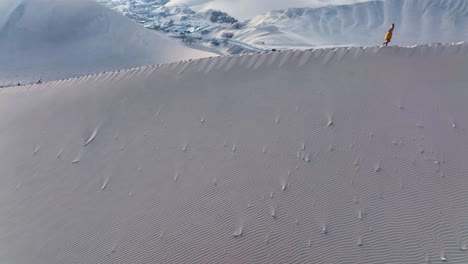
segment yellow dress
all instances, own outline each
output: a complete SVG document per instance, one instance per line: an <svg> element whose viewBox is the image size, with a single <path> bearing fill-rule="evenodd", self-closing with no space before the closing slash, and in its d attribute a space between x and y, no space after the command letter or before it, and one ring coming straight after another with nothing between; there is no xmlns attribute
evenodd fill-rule
<svg viewBox="0 0 468 264"><path fill-rule="evenodd" d="M387 32L384 38L386 41L390 41L392 37L392 33L391 32Z"/></svg>

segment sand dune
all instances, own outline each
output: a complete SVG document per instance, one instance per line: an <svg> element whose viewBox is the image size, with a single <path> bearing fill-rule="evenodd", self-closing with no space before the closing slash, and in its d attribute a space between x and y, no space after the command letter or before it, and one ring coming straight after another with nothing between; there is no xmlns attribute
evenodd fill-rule
<svg viewBox="0 0 468 264"><path fill-rule="evenodd" d="M468 229L468 122L467 85L468 45L464 43L410 47L322 49L212 58L101 74L0 90L0 260L4 263L28 264L49 263L415 263L467 263Z"/></svg>
<svg viewBox="0 0 468 264"><path fill-rule="evenodd" d="M118 13L104 7L93 0L2 0L0 4L0 85L18 82L25 82L43 80L53 80L107 71L152 64L167 63L187 59L215 56L215 54L189 48L158 33L146 29L142 26Z"/></svg>

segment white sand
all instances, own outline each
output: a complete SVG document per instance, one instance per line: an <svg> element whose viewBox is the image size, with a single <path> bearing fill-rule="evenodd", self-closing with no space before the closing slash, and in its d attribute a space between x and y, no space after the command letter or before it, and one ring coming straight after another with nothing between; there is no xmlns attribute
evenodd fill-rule
<svg viewBox="0 0 468 264"><path fill-rule="evenodd" d="M35 85L0 90L0 262L20 264L61 263L427 263L468 263L468 102L468 44L432 46L314 50L214 58L102 74Z"/></svg>

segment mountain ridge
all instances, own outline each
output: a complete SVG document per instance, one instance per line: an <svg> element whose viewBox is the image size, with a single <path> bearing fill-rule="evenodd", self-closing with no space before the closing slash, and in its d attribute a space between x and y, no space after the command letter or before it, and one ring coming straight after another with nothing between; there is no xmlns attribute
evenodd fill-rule
<svg viewBox="0 0 468 264"><path fill-rule="evenodd" d="M468 41L468 21L467 0L377 0L338 5L330 5L319 7L309 7L272 10L249 19L231 24L223 24L213 23L199 15L206 11L195 12L185 5L177 7L177 3L187 5L186 1L153 3L150 9L146 9L147 5L131 0L136 4L125 4L124 0L116 1L101 0L102 3L107 3L112 7L123 12L148 27L165 33L176 38L180 38L180 33L188 41L228 54L267 50L275 48L280 49L343 46L372 46L381 44L385 33L392 22L397 25L391 45L408 45ZM249 8L248 4L239 4L238 8ZM189 13L182 13L181 10L187 10ZM259 4L257 0L251 4ZM227 39L223 36L233 36Z"/></svg>
<svg viewBox="0 0 468 264"><path fill-rule="evenodd" d="M292 8L284 10L271 11L264 15L259 15L246 22L245 29L238 30L236 35L239 40L254 44L265 43L270 46L294 46L293 40L303 37L304 41L300 45L328 45L336 43L342 45L371 46L383 41L383 36L391 23L396 22L393 43L397 45L409 45L448 42L468 41L468 5L466 0L394 0L392 1L371 1L349 5L331 6L316 8ZM289 42L281 40L296 35ZM274 30L267 29L270 25Z"/></svg>

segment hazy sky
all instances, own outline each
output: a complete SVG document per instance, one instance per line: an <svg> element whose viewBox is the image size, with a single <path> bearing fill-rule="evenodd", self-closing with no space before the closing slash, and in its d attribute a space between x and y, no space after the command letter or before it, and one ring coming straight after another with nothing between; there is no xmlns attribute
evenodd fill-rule
<svg viewBox="0 0 468 264"><path fill-rule="evenodd" d="M237 18L242 20L254 17L253 16L265 13L271 10L285 9L289 7L316 7L331 4L346 4L367 1L365 0L171 0L170 5L186 5L199 10L212 8L224 11Z"/></svg>

